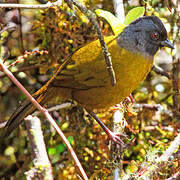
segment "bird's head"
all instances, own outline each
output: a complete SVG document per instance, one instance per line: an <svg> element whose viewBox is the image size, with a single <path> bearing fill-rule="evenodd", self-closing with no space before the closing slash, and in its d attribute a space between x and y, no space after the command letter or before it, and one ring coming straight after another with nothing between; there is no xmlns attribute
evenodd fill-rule
<svg viewBox="0 0 180 180"><path fill-rule="evenodd" d="M138 18L138 19L134 21L125 28L122 33L118 36L117 41L120 47L122 47L133 52L138 52L150 55L150 56L154 56L158 49L164 46L168 47L173 49L174 48L172 44L169 40L167 36L167 32L162 22L158 17L154 16L146 16L144 17Z"/></svg>

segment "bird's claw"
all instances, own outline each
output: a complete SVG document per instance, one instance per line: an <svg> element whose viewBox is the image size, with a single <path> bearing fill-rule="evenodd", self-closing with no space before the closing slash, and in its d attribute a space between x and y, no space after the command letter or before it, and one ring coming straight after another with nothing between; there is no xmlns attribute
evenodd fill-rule
<svg viewBox="0 0 180 180"><path fill-rule="evenodd" d="M116 144L121 145L119 146L124 146L124 143L122 139L121 140L121 136L122 138L126 138L126 135L119 133L114 133L110 131L108 134L110 134L108 136L110 140L111 140Z"/></svg>

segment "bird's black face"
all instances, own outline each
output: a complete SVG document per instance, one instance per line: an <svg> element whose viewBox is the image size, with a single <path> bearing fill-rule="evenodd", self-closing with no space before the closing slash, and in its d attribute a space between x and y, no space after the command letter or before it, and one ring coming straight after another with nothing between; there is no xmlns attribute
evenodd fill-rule
<svg viewBox="0 0 180 180"><path fill-rule="evenodd" d="M164 46L171 48L174 48L170 41L169 41L167 36L167 32L163 24L159 18L155 16L147 16L138 19L134 21L128 26L126 27L122 33L118 36L117 41L120 46L124 48L133 52L139 52L147 54L151 56L154 56L158 49Z"/></svg>

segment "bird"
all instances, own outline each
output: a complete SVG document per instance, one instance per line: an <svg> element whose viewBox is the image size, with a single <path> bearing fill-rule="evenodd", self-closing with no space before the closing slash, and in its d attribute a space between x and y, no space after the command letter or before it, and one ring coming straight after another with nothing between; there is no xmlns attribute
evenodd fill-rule
<svg viewBox="0 0 180 180"><path fill-rule="evenodd" d="M117 104L127 97L139 84L143 80L144 80L151 69L153 65L154 56L159 49L165 46L174 49L173 45L168 38L167 32L161 20L156 16L145 16L137 19L124 28L122 32L117 35L113 35L105 37L105 42L111 55L113 67L115 72L117 82L115 86L112 86L110 81L99 40L95 40L79 48L75 52L68 56L68 62L61 72L56 76L48 81L41 89L36 92L33 96L42 106L54 98L58 97L61 99L70 99L75 101L84 107L87 111L101 126L111 140L118 144L122 144L121 134L116 134L106 127L99 118L95 115L94 110L106 109ZM28 115L33 113L36 109L32 103L28 100L25 100L11 116L6 125L6 136L7 136L22 123L24 118Z"/></svg>

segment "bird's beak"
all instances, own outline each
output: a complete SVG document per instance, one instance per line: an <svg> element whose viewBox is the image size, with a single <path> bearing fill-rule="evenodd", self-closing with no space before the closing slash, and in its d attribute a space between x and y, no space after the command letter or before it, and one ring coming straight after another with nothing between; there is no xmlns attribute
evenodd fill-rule
<svg viewBox="0 0 180 180"><path fill-rule="evenodd" d="M167 40L161 41L161 45L164 46L174 49L174 48L173 44L168 40L170 39L165 39Z"/></svg>

